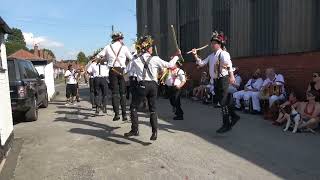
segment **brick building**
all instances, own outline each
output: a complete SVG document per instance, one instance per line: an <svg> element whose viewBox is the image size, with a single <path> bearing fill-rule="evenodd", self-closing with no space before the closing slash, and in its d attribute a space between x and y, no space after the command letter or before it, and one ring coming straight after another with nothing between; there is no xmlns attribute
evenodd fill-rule
<svg viewBox="0 0 320 180"><path fill-rule="evenodd" d="M268 1L248 0L141 0L137 0L137 30L139 35L146 34L151 34L155 39L159 55L164 58L168 58L175 50L170 25L174 25L176 31L179 44L182 52L186 52L195 47L199 47L209 43L210 37L213 30L220 30L224 32L228 39L227 43L227 48L233 59L234 64L240 68L240 71L245 80L249 77L251 72L258 68L264 69L268 67L274 67L278 73L284 74L286 80L289 88L293 88L301 94L304 93L308 83L311 79L312 71L320 71L320 32L320 23L318 23L320 16L320 1L316 0L301 1L299 0L272 0ZM191 55L183 55L186 60L185 68L189 75L193 79L198 79L200 71L196 68ZM206 57L210 52L210 47L200 52L201 57Z"/></svg>

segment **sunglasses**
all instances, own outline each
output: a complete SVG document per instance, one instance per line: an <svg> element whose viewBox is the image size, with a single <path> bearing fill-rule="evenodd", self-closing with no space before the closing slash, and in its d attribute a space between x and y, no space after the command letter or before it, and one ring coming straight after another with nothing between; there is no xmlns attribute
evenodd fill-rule
<svg viewBox="0 0 320 180"><path fill-rule="evenodd" d="M314 73L313 78L320 77L318 75L315 74Z"/></svg>

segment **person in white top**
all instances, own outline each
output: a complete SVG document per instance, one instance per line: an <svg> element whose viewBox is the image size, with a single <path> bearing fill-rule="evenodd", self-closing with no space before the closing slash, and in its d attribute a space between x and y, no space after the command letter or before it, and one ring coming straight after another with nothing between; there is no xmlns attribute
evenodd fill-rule
<svg viewBox="0 0 320 180"><path fill-rule="evenodd" d="M284 88L285 83L283 75L279 74L276 74L274 69L273 68L270 68L266 69L266 77L267 77L264 81L261 91L262 91L266 88L268 88L272 85L276 85L280 86L280 88L282 92L280 95L271 95L269 98L269 106L270 108L273 104L275 102L279 100L284 100L285 98L285 86Z"/></svg>
<svg viewBox="0 0 320 180"><path fill-rule="evenodd" d="M181 93L181 88L185 85L186 81L186 78L185 73L180 67L183 65L179 62L177 62L175 67L169 69L169 76L168 74L166 81L165 79L165 83L168 87L168 91L170 103L174 110L176 117L172 118L175 120L182 120L184 119L183 116L184 113L181 107L181 101L180 103Z"/></svg>
<svg viewBox="0 0 320 180"><path fill-rule="evenodd" d="M93 79L95 99L96 107L96 114L99 114L101 109L102 109L103 113L107 113L107 107L106 109L107 101L107 92L108 84L107 80L109 73L109 68L106 64L104 59L98 59L96 63L92 63L87 70L87 71L90 75L94 77Z"/></svg>
<svg viewBox="0 0 320 180"><path fill-rule="evenodd" d="M137 109L145 97L147 98L149 107L150 117L150 121L152 129L152 134L150 140L157 140L157 133L158 125L157 121L156 104L158 85L158 77L157 79L159 69L170 68L174 67L179 57L175 56L169 63L161 59L157 56L152 56L153 50L153 39L149 36L143 36L137 40L136 44L136 48L140 56L133 60L132 66L130 71L132 71L137 75L138 85L136 92L137 96L131 107L131 120L132 124L130 132L124 134L126 137L139 135L138 124L138 118ZM177 54L181 54L180 49Z"/></svg>
<svg viewBox="0 0 320 180"><path fill-rule="evenodd" d="M242 79L240 75L239 74L239 68L237 67L233 67L234 75L235 79L235 83L231 84L229 84L228 92L232 94L238 91L242 82Z"/></svg>
<svg viewBox="0 0 320 180"><path fill-rule="evenodd" d="M76 79L77 73L73 68L71 64L69 66L68 64L68 69L65 73L64 78L65 76L67 86L66 87L66 96L67 100L66 105L69 105L69 103L73 104L74 102L74 98L77 94L77 81Z"/></svg>
<svg viewBox="0 0 320 180"><path fill-rule="evenodd" d="M257 69L253 74L251 79L245 84L244 90L236 92L233 95L234 98L236 103L236 108L239 109L241 108L240 100L242 99L244 100L245 110L248 111L249 109L249 101L251 97L252 99L253 114L254 113L259 113L261 109L260 110L260 105L259 98L258 97L260 93L261 88L263 83L263 79L261 77L261 73L260 69ZM258 98L258 99L254 99L257 98Z"/></svg>
<svg viewBox="0 0 320 180"><path fill-rule="evenodd" d="M230 56L228 52L224 50L225 48L225 44L226 40L223 33L215 31L211 38L211 46L214 52L205 59L201 60L197 54L197 50L194 48L192 51L198 65L203 66L209 63L209 72L212 79L214 79L215 88L215 92L221 106L223 117L223 124L221 128L220 128L215 132L220 133L224 133L230 130L237 122L241 118L234 111L230 93L228 91L229 84L235 84L235 78L233 73L232 62ZM229 121L231 116L231 122Z"/></svg>
<svg viewBox="0 0 320 180"><path fill-rule="evenodd" d="M89 81L90 97L90 101L92 105L92 108L96 108L96 105L94 99L95 99L94 88L94 76L88 72L90 66L96 64L96 59L97 58L93 57L92 58L88 63L85 68L87 73L89 77Z"/></svg>
<svg viewBox="0 0 320 180"><path fill-rule="evenodd" d="M106 46L96 57L102 57L107 60L107 65L110 69L109 75L109 79L112 91L112 102L113 108L115 115L112 121L116 121L120 120L119 111L119 105L121 105L122 115L123 121L127 121L126 110L126 86L124 76L123 76L126 72L126 59L128 58L130 62L133 57L131 53L128 48L124 45L123 41L124 37L122 33L118 32L114 32L111 37L112 39L112 43Z"/></svg>

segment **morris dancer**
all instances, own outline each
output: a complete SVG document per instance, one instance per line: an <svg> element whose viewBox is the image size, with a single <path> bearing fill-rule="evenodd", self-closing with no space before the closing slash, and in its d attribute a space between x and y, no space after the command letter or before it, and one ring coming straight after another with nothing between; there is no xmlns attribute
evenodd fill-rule
<svg viewBox="0 0 320 180"><path fill-rule="evenodd" d="M112 92L112 104L115 115L112 121L116 121L120 120L119 111L119 105L121 105L122 115L123 121L127 121L126 110L126 86L124 77L126 65L125 64L127 58L131 61L133 57L128 48L124 45L123 41L124 37L122 33L118 32L112 34L112 44L106 46L97 56L100 57L104 57L108 61L108 65L110 69L109 76Z"/></svg>
<svg viewBox="0 0 320 180"><path fill-rule="evenodd" d="M136 44L136 48L140 56L136 59L134 59L132 64L131 71L137 75L138 84L137 91L137 96L135 100L132 104L131 113L131 120L132 124L130 132L123 134L128 137L131 136L139 136L138 122L138 118L137 109L139 105L143 100L146 97L148 101L150 116L150 122L152 129L152 135L149 140L157 140L157 130L158 126L156 108L156 103L158 86L157 82L158 78L157 79L159 69L168 68L174 68L175 64L179 58L176 56L169 62L164 61L157 56L152 56L153 50L152 46L153 42L152 38L149 36L145 36L138 39ZM181 54L180 49L178 52L179 56Z"/></svg>
<svg viewBox="0 0 320 180"><path fill-rule="evenodd" d="M205 59L201 60L197 54L197 50L193 48L192 52L195 58L198 65L203 66L209 63L209 70L211 78L213 78L215 82L215 92L220 103L222 112L223 120L223 124L221 128L220 128L215 132L220 133L224 133L230 130L237 122L240 118L234 111L233 102L232 98L228 91L229 84L235 84L235 78L233 73L232 62L229 53L222 49L225 49L225 38L222 32L218 33L219 32L214 32L211 38L211 46L214 52ZM229 117L231 117L231 123L229 118Z"/></svg>
<svg viewBox="0 0 320 180"><path fill-rule="evenodd" d="M180 68L183 65L179 62L177 62L175 66L175 67L169 69L169 74L165 81L165 83L168 87L168 91L170 103L172 106L174 110L176 117L172 118L175 120L182 120L184 119L183 116L184 113L181 107L180 96L181 98L181 89L184 85L186 82L185 72Z"/></svg>

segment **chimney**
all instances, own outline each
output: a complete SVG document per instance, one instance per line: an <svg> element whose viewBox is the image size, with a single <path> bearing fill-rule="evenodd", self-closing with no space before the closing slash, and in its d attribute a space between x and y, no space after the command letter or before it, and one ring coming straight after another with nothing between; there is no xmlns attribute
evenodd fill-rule
<svg viewBox="0 0 320 180"><path fill-rule="evenodd" d="M39 52L38 45L36 43L34 46L34 55L38 57L39 57Z"/></svg>
<svg viewBox="0 0 320 180"><path fill-rule="evenodd" d="M39 55L40 58L43 59L44 59L44 56L43 49L41 49Z"/></svg>
<svg viewBox="0 0 320 180"><path fill-rule="evenodd" d="M46 51L44 51L44 59L48 60L48 52Z"/></svg>

